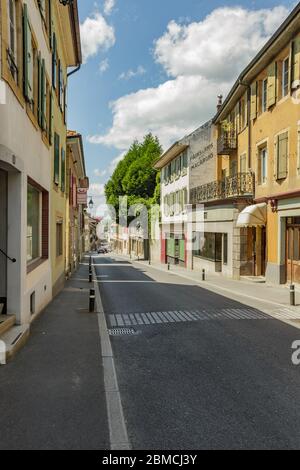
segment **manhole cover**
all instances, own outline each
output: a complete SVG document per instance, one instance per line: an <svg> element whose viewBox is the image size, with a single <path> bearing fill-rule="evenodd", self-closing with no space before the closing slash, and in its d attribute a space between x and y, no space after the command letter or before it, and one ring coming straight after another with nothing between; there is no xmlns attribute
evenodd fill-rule
<svg viewBox="0 0 300 470"><path fill-rule="evenodd" d="M112 328L114 329L109 329L108 332L110 336L115 336L132 335L136 335L139 333L133 328Z"/></svg>

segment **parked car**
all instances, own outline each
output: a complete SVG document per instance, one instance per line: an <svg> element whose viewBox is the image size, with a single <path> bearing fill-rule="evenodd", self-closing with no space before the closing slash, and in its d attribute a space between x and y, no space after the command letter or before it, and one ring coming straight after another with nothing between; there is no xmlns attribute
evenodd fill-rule
<svg viewBox="0 0 300 470"><path fill-rule="evenodd" d="M108 252L107 248L103 246L102 246L100 247L99 247L97 251L98 251L98 254L107 254Z"/></svg>

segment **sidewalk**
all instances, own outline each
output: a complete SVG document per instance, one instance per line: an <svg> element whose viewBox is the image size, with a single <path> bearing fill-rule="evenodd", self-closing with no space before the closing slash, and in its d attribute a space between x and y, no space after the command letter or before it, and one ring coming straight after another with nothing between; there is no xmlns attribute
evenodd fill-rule
<svg viewBox="0 0 300 470"><path fill-rule="evenodd" d="M67 282L62 292L57 296L32 325L30 337L25 347L20 351L12 362L0 368L0 388L1 392L0 409L0 449L97 449L109 449L109 437L101 355L101 348L97 315L88 313L89 284L88 279L88 264L81 264L76 274ZM88 257L84 262L88 263Z"/></svg>
<svg viewBox="0 0 300 470"><path fill-rule="evenodd" d="M193 271L177 266L171 265L169 272L167 265L155 262L151 262L151 267L148 261L139 261L136 259L131 259L132 263L168 273L172 275L178 275L186 279L194 282L198 284L203 288L219 293L227 297L241 302L252 307L259 309L275 318L300 328L300 292L296 288L296 300L297 306L294 307L290 306L290 299L289 286L285 285L275 285L267 283L260 283L241 278L241 280L234 280L223 276L210 273L206 273L206 280L202 281L202 271ZM116 254L116 256L130 260L129 256Z"/></svg>

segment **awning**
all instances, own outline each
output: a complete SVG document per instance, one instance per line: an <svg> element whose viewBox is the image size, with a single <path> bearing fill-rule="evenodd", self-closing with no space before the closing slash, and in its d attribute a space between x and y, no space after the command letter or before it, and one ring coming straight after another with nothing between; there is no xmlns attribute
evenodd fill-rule
<svg viewBox="0 0 300 470"><path fill-rule="evenodd" d="M239 214L237 222L237 228L248 227L252 227L265 226L267 221L267 203L260 203L262 204L252 205L247 207Z"/></svg>

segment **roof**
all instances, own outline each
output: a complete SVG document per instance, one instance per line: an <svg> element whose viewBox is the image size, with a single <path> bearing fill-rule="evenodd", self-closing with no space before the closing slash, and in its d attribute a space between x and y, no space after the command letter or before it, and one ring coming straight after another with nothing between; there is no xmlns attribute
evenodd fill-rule
<svg viewBox="0 0 300 470"><path fill-rule="evenodd" d="M67 143L74 139L74 140L78 140L79 142L80 147L82 164L84 173L86 175L85 159L84 155L84 151L82 135L76 131L68 130L67 133Z"/></svg>
<svg viewBox="0 0 300 470"><path fill-rule="evenodd" d="M275 56L282 48L286 46L293 37L300 29L299 23L300 5L300 1L287 18L265 45L242 72L233 86L222 106L218 111L213 120L214 123L218 122L225 117L228 108L235 100L239 99L245 90L245 86L248 86L263 69L273 60Z"/></svg>
<svg viewBox="0 0 300 470"><path fill-rule="evenodd" d="M189 147L189 145L180 143L181 142L177 142L171 146L160 158L156 163L155 162L154 168L159 169L163 168L165 166L176 157Z"/></svg>
<svg viewBox="0 0 300 470"><path fill-rule="evenodd" d="M80 26L78 8L78 2L77 0L73 0L69 6L69 11L70 19L72 27L73 40L74 44L74 48L76 52L77 61L77 65L80 65L82 62L82 52L81 45L80 30Z"/></svg>

